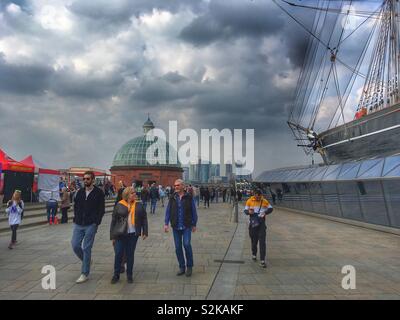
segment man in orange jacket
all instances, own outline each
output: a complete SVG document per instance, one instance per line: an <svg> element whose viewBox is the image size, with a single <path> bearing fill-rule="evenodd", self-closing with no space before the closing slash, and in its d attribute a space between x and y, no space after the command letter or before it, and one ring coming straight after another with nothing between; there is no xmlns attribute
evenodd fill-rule
<svg viewBox="0 0 400 320"><path fill-rule="evenodd" d="M244 213L249 216L249 234L251 239L252 249L252 258L255 262L257 258L257 249L258 241L260 244L260 259L261 261L260 266L264 268L267 267L265 259L266 255L266 228L265 217L273 211L273 209L269 202L262 196L262 192L258 188L253 196L248 199L245 206Z"/></svg>

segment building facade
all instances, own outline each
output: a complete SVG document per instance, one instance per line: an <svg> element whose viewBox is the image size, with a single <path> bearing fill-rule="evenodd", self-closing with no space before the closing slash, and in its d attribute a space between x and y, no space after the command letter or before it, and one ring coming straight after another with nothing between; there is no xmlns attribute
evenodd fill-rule
<svg viewBox="0 0 400 320"><path fill-rule="evenodd" d="M132 139L122 146L116 154L114 158L112 166L110 170L113 176L113 183L116 184L120 181L123 181L125 185L147 186L153 183L164 185L173 185L175 180L183 178L183 170L176 156L176 151L165 141L157 140L158 144L153 153L149 154L148 150L156 141L146 141L146 135L150 130L154 129L154 125L149 117L143 126L143 135ZM169 156L171 152L175 161L170 162ZM164 159L161 163L159 159Z"/></svg>

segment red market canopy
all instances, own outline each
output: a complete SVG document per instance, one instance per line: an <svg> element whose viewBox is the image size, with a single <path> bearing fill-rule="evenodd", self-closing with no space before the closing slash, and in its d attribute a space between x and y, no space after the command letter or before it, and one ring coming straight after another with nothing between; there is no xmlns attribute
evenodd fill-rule
<svg viewBox="0 0 400 320"><path fill-rule="evenodd" d="M0 164L2 171L11 171L18 172L33 173L34 171L34 166L33 166L29 164L25 164L17 161L8 156L4 151L0 149Z"/></svg>
<svg viewBox="0 0 400 320"><path fill-rule="evenodd" d="M38 169L39 174L43 174L60 175L60 171L58 170L51 169L46 165L42 163L36 159L31 156L33 155L31 155L20 161L21 163L26 165L29 166L33 166L37 171Z"/></svg>

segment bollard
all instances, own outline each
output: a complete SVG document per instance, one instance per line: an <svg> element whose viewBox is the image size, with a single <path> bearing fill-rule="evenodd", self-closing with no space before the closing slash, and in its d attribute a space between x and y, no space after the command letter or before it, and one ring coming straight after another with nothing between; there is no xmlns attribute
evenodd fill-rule
<svg viewBox="0 0 400 320"><path fill-rule="evenodd" d="M234 208L235 206L234 221L236 223L238 223L238 202L236 198L235 197Z"/></svg>

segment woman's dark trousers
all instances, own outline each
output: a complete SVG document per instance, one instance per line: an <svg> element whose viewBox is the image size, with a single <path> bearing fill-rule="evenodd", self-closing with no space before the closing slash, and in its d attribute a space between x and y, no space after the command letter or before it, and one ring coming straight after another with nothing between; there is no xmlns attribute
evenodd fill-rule
<svg viewBox="0 0 400 320"><path fill-rule="evenodd" d="M265 261L266 253L266 227L265 223L261 223L258 227L249 227L249 234L251 239L252 249L252 254L257 257L257 248L259 242L260 250L260 259L261 261Z"/></svg>
<svg viewBox="0 0 400 320"><path fill-rule="evenodd" d="M67 206L66 208L62 208L61 210L62 214L61 222L62 224L67 223L68 223L68 209L69 209Z"/></svg>
<svg viewBox="0 0 400 320"><path fill-rule="evenodd" d="M128 278L132 278L133 274L134 256L135 251L138 238L135 234L130 234L121 237L115 241L115 251L114 272L114 276L119 278L121 267L122 261L124 254L126 254L127 266L126 272Z"/></svg>

